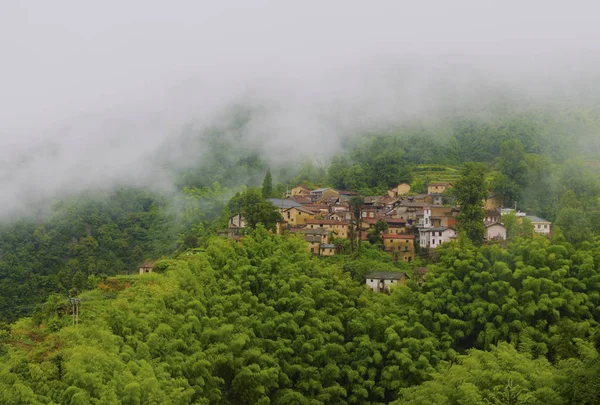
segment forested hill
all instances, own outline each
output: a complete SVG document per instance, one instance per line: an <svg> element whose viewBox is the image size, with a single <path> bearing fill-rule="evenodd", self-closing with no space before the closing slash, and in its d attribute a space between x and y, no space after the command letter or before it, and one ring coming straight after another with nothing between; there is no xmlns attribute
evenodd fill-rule
<svg viewBox="0 0 600 405"><path fill-rule="evenodd" d="M72 325L70 311L62 297L54 296L31 318L26 318L0 332L0 391L3 404L384 404L388 403L431 404L599 404L600 365L599 360L600 242L587 242L575 248L558 233L552 238L518 239L505 248L496 245L475 248L465 239L439 249L438 264L432 265L422 286L412 280L388 294L374 294L343 271L339 263L310 258L301 239L271 235L260 227L240 244L220 238L211 240L203 250L189 251L178 258L159 261L155 266L161 273L108 279L96 289L82 294L78 325Z"/></svg>
<svg viewBox="0 0 600 405"><path fill-rule="evenodd" d="M269 165L268 156L261 155L260 150L246 145L245 129L252 125L252 112L242 109L232 114L231 121L202 132L188 130L164 148L164 156L181 156L182 163L169 169L177 192L162 193L155 190L131 187L109 192L90 191L76 196L65 197L41 214L5 222L0 228L0 319L13 320L28 314L53 291L67 295L71 288L86 289L107 276L135 271L140 262L171 254L176 250L204 244L225 222L228 215L228 200L243 187L259 185ZM490 187L503 195L506 206L515 206L559 224L569 241L583 241L600 232L600 185L598 179L600 115L597 108L552 107L537 110L512 108L503 115L459 115L427 122L411 122L388 130L359 134L346 134L343 149L328 162L300 158L272 168L274 180L273 196L279 196L290 186L301 184L355 190L365 195L379 194L401 181L410 181L416 192L423 191L427 182L454 178L459 165L468 161L478 161L487 164Z"/></svg>

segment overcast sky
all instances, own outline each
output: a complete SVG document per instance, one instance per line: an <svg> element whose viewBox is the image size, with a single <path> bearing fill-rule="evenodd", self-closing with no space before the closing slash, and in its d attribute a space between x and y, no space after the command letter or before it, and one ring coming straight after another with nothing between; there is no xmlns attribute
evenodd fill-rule
<svg viewBox="0 0 600 405"><path fill-rule="evenodd" d="M477 97L489 86L515 88L525 97L546 97L552 94L567 94L572 87L581 86L581 78L596 71L600 45L599 7L594 2L536 1L250 1L6 1L0 2L0 169L0 216L27 202L86 187L110 187L116 184L149 182L147 158L191 121L201 126L210 122L225 107L240 100L265 106L268 112L250 125L256 139L272 155L298 136L319 139L325 149L335 149L338 136L354 126L397 120L433 106L441 100ZM160 181L160 174L152 173L152 181Z"/></svg>

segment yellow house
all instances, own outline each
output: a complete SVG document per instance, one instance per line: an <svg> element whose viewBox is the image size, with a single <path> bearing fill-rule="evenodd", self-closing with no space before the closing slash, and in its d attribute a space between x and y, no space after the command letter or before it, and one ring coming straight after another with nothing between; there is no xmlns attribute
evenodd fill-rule
<svg viewBox="0 0 600 405"><path fill-rule="evenodd" d="M291 189L291 196L294 197L298 196L303 197L309 197L310 195L310 189L300 185L297 186Z"/></svg>
<svg viewBox="0 0 600 405"><path fill-rule="evenodd" d="M139 266L139 273L140 275L145 274L152 273L152 269L154 264L154 262L145 262Z"/></svg>
<svg viewBox="0 0 600 405"><path fill-rule="evenodd" d="M406 230L406 223L404 220L398 219L385 219L388 224L388 233L391 234L404 234Z"/></svg>
<svg viewBox="0 0 600 405"><path fill-rule="evenodd" d="M500 195L489 195L485 201L485 209L488 210L495 210L503 208L503 201Z"/></svg>
<svg viewBox="0 0 600 405"><path fill-rule="evenodd" d="M339 212L335 212L329 215L329 219L332 220L337 221L341 221L345 220L346 215L346 211L337 211Z"/></svg>
<svg viewBox="0 0 600 405"><path fill-rule="evenodd" d="M388 195L391 197L396 197L400 195L408 194L411 190L411 186L407 183L404 182L399 184L395 187L389 190L388 191Z"/></svg>
<svg viewBox="0 0 600 405"><path fill-rule="evenodd" d="M400 256L404 261L409 262L414 259L414 239L415 239L414 235L398 234L383 234L384 247L387 252L399 252Z"/></svg>
<svg viewBox="0 0 600 405"><path fill-rule="evenodd" d="M314 201L318 201L329 198L338 198L339 194L336 190L328 188L320 188L310 192L310 198Z"/></svg>
<svg viewBox="0 0 600 405"><path fill-rule="evenodd" d="M447 190L453 187L454 186L450 183L442 182L438 183L432 183L428 184L428 192L427 192L429 195L434 194L441 194L445 192Z"/></svg>
<svg viewBox="0 0 600 405"><path fill-rule="evenodd" d="M336 237L341 238L348 238L348 229L349 223L346 221L322 220L308 220L304 223L306 224L305 229L318 229L320 228L329 230L336 234Z"/></svg>
<svg viewBox="0 0 600 405"><path fill-rule="evenodd" d="M315 213L302 207L291 207L291 208L284 210L282 214L285 223L289 225L305 225L306 220L310 220L315 219Z"/></svg>
<svg viewBox="0 0 600 405"><path fill-rule="evenodd" d="M319 255L322 256L331 256L335 255L335 245L331 244L321 244L320 247Z"/></svg>

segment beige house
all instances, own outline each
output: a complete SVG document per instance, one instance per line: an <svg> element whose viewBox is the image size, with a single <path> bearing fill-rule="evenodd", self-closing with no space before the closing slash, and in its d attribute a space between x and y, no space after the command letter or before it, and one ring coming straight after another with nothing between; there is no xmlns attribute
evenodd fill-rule
<svg viewBox="0 0 600 405"><path fill-rule="evenodd" d="M348 238L348 232L349 222L345 221L321 220L309 220L305 222L305 228L310 230L315 229L325 229L329 230L334 233L336 237L341 238Z"/></svg>
<svg viewBox="0 0 600 405"><path fill-rule="evenodd" d="M387 222L388 226L388 233L391 234L404 234L406 231L406 223L404 220L400 219L386 218L385 221Z"/></svg>
<svg viewBox="0 0 600 405"><path fill-rule="evenodd" d="M145 262L139 266L139 275L152 273L154 262Z"/></svg>
<svg viewBox="0 0 600 405"><path fill-rule="evenodd" d="M407 183L400 183L395 187L391 189L387 192L390 197L396 197L400 195L408 194L411 190L411 186Z"/></svg>
<svg viewBox="0 0 600 405"><path fill-rule="evenodd" d="M504 225L498 222L489 222L485 224L486 230L486 235L485 240L491 241L506 240L507 234L506 229Z"/></svg>
<svg viewBox="0 0 600 405"><path fill-rule="evenodd" d="M335 255L335 245L331 244L321 244L320 246L319 255L322 256L331 256Z"/></svg>
<svg viewBox="0 0 600 405"><path fill-rule="evenodd" d="M366 275L366 285L374 292L390 292L391 286L396 285L406 285L406 274L399 272L375 272Z"/></svg>
<svg viewBox="0 0 600 405"><path fill-rule="evenodd" d="M307 188L301 185L299 185L291 189L291 196L294 197L309 197L310 195L310 189Z"/></svg>
<svg viewBox="0 0 600 405"><path fill-rule="evenodd" d="M490 211L495 210L501 209L503 206L503 202L502 197L498 195L493 194L488 196L485 200L485 209Z"/></svg>
<svg viewBox="0 0 600 405"><path fill-rule="evenodd" d="M400 252L401 257L404 261L409 262L413 260L415 251L414 246L414 235L400 234L385 234L382 236L384 244L384 249L388 252Z"/></svg>
<svg viewBox="0 0 600 405"><path fill-rule="evenodd" d="M551 227L552 223L539 217L531 215L526 215L525 217L530 220L533 226L535 232L542 235L546 235L550 234L551 230Z"/></svg>
<svg viewBox="0 0 600 405"><path fill-rule="evenodd" d="M443 193L454 186L450 183L442 182L439 183L432 183L428 184L428 189L427 193L430 195L435 194L441 194Z"/></svg>
<svg viewBox="0 0 600 405"><path fill-rule="evenodd" d="M315 213L302 207L292 207L281 212L285 223L291 226L300 225L304 225L307 220L315 219Z"/></svg>

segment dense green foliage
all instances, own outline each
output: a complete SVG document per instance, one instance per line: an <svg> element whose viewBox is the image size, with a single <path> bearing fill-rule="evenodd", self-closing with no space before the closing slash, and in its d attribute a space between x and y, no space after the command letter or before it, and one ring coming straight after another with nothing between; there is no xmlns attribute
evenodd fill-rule
<svg viewBox="0 0 600 405"><path fill-rule="evenodd" d="M10 334L4 333L0 371L0 387L5 403L60 404L240 403L309 404L382 404L402 398L410 403L543 403L600 403L591 389L600 383L600 372L596 342L600 295L600 242L589 243L576 249L559 235L550 241L542 237L516 240L507 250L497 245L477 248L463 241L440 249L439 258L420 287L416 282L394 289L391 295L371 293L336 264L309 257L302 240L269 235L261 226L240 245L220 238L210 242L204 252L184 253L180 259L158 262L164 274L134 276L120 283L107 279L100 289L82 295L81 324L72 327L70 315L58 301L49 301L32 320L24 319L13 326ZM505 402L513 394L518 402ZM466 349L478 349L460 356Z"/></svg>
<svg viewBox="0 0 600 405"><path fill-rule="evenodd" d="M216 229L223 221L221 215L231 192L215 183L212 188L185 188L180 195L167 197L136 189L124 189L105 195L88 196L55 204L49 214L33 218L26 218L0 228L0 319L14 319L23 314L27 314L51 292L65 293L73 287L84 288L88 279L136 271L138 265L145 260L172 253L184 242L185 234L203 238L214 235Z"/></svg>

